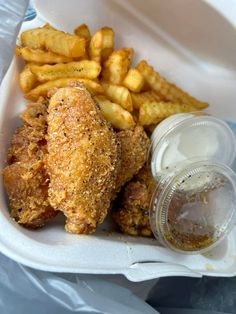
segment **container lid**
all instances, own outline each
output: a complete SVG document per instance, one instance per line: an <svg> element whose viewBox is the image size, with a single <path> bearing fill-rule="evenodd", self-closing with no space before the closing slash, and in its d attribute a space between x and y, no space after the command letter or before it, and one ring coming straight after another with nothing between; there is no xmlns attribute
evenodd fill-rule
<svg viewBox="0 0 236 314"><path fill-rule="evenodd" d="M184 163L190 163L194 161L206 160L208 159L230 166L235 159L236 149L235 137L229 126L223 121L211 116L200 116L193 114L176 114L169 119L164 120L161 124L156 127L151 140L152 141L149 153L149 162L154 177L158 177L161 172L169 171L177 169Z"/></svg>
<svg viewBox="0 0 236 314"><path fill-rule="evenodd" d="M184 253L198 253L207 251L219 243L228 233L232 228L235 222L236 214L236 175L229 167L207 161L202 161L190 165L170 179L163 187L159 186L154 194L151 206L156 215L150 219L155 219L155 224L151 223L154 233L161 242L166 246L176 251Z"/></svg>

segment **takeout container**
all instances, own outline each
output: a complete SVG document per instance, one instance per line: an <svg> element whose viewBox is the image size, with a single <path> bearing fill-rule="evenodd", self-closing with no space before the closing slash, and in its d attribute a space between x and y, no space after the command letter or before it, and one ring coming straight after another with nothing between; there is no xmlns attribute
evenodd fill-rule
<svg viewBox="0 0 236 314"><path fill-rule="evenodd" d="M115 32L115 42L118 47L134 47L137 61L144 57L165 76L195 96L210 103L209 113L221 118L236 121L235 101L236 97L236 29L232 13L229 9L229 21L212 5L213 1L177 0L134 0L85 0L50 0L34 0L38 15L36 19L23 25L23 30L41 25L46 21L63 30L70 31L80 23L87 23L93 32L100 26L112 26ZM204 275L219 276L236 276L236 229L216 248L206 255L183 255L158 246L156 240L122 235L113 231L112 222L107 221L99 227L95 235L70 235L63 230L63 218L59 216L42 229L33 231L22 228L9 217L7 200L1 178L0 195L0 250L6 255L23 264L46 271L104 274L123 274L132 281L140 281L163 276L200 276ZM6 152L12 135L16 127L20 122L18 115L24 107L25 101L19 88L18 77L22 65L18 59L14 58L0 89L0 126L1 146L0 165L4 167Z"/></svg>

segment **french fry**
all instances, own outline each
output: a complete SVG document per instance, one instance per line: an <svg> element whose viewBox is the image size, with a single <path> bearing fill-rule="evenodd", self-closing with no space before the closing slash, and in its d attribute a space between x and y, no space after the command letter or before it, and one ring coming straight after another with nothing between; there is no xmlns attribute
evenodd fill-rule
<svg viewBox="0 0 236 314"><path fill-rule="evenodd" d="M98 95L103 95L104 93L103 87L102 86L99 81L95 79L96 80L84 79L85 78L77 79L73 78L73 79L68 80L68 84L65 86L68 86L77 87L79 83L80 84L82 83L86 88L93 96Z"/></svg>
<svg viewBox="0 0 236 314"><path fill-rule="evenodd" d="M79 36L80 37L85 39L86 43L86 47L88 47L90 42L91 36L89 28L86 24L82 24L78 26L74 31L75 35Z"/></svg>
<svg viewBox="0 0 236 314"><path fill-rule="evenodd" d="M73 59L68 57L62 56L49 51L45 51L40 49L33 49L26 47L22 47L16 46L15 53L16 51L16 55L22 57L26 62L30 62L43 64L47 64L64 63L73 61Z"/></svg>
<svg viewBox="0 0 236 314"><path fill-rule="evenodd" d="M62 31L56 30L55 29L42 27L43 28L37 28L26 31L22 33L20 37L22 46L26 46L33 49L45 49L58 54L61 55L72 58L77 57L82 57L85 53L85 39L77 36L66 33Z"/></svg>
<svg viewBox="0 0 236 314"><path fill-rule="evenodd" d="M102 63L106 61L113 51L114 49L114 31L112 30L113 29L108 27L104 27L100 30L102 30L102 34L103 38L102 43L101 60Z"/></svg>
<svg viewBox="0 0 236 314"><path fill-rule="evenodd" d="M122 106L122 107L130 112L132 112L133 108L131 96L129 91L126 87L115 85L110 84L106 83L102 83L102 84L105 94L109 100L110 99L113 103L114 102Z"/></svg>
<svg viewBox="0 0 236 314"><path fill-rule="evenodd" d="M84 55L80 57L76 58L73 58L73 61L80 61L85 60L89 60L89 57L87 51L86 51Z"/></svg>
<svg viewBox="0 0 236 314"><path fill-rule="evenodd" d="M103 27L94 34L91 39L89 47L89 53L90 59L101 63L105 61L109 56L112 52L114 47L114 33L112 29L108 27Z"/></svg>
<svg viewBox="0 0 236 314"><path fill-rule="evenodd" d="M151 89L150 85L147 83L148 82L144 80L144 83L142 88L141 91L142 92L150 91Z"/></svg>
<svg viewBox="0 0 236 314"><path fill-rule="evenodd" d="M146 81L154 91L158 92L163 99L163 100L173 102L192 105L193 106L195 106L195 108L200 110L205 108L209 105L205 102L200 101L191 96L187 93L168 81L164 78L160 76L161 75L152 68L145 60L141 60L143 61L140 61L136 68L138 69L138 70L143 76Z"/></svg>
<svg viewBox="0 0 236 314"><path fill-rule="evenodd" d="M140 92L143 87L144 83L144 79L142 75L137 69L131 68L128 72L124 79L123 84L126 87L131 91L136 93Z"/></svg>
<svg viewBox="0 0 236 314"><path fill-rule="evenodd" d="M27 93L36 86L38 82L36 76L32 73L30 69L30 65L25 65L25 66L21 73L20 74L19 78L19 82L21 90L25 93Z"/></svg>
<svg viewBox="0 0 236 314"><path fill-rule="evenodd" d="M89 57L88 52L87 54L87 50L83 56L82 56L80 60L90 60Z"/></svg>
<svg viewBox="0 0 236 314"><path fill-rule="evenodd" d="M100 64L94 61L86 60L82 60L82 61L66 63L66 64L61 63L53 65L44 65L40 66L36 65L35 66L31 66L31 71L35 74L37 78L40 82L44 82L61 78L68 77L87 78L91 79L95 78L100 74L101 68Z"/></svg>
<svg viewBox="0 0 236 314"><path fill-rule="evenodd" d="M157 72L144 60L140 61L135 68L130 68L134 52L133 48L124 48L114 51L114 31L108 27L101 28L91 37L90 30L86 24L79 25L74 31L75 36L56 29L49 24L45 24L44 26L23 32L21 36L22 47L16 46L16 54L29 63L20 74L20 85L26 99L36 100L41 96L47 96L56 88L83 83L92 94L96 96L104 115L111 122L113 126L119 129L124 129L132 127L139 121L150 133L155 125L170 115L181 112L190 112L206 108L208 104L198 100L164 78Z"/></svg>
<svg viewBox="0 0 236 314"><path fill-rule="evenodd" d="M192 112L196 111L196 107L192 105L168 102L147 102L143 104L142 105L139 112L139 123L142 125L147 125L156 124L162 120L172 115L177 113Z"/></svg>
<svg viewBox="0 0 236 314"><path fill-rule="evenodd" d="M146 132L150 137L151 135L155 129L156 127L163 119L160 119L160 120L155 123L157 124L153 124L144 126Z"/></svg>
<svg viewBox="0 0 236 314"><path fill-rule="evenodd" d="M109 57L105 62L103 66L102 75L102 79L107 82L109 82L113 84L122 84L123 81L127 73L129 67L132 61L132 59L134 51L132 48L124 48L122 49L113 51L111 55Z"/></svg>
<svg viewBox="0 0 236 314"><path fill-rule="evenodd" d="M133 128L136 125L132 116L129 112L125 110L119 105L110 101L103 96L96 96L95 99L98 103L102 113L105 119L111 123L113 127L117 129L121 129L121 130Z"/></svg>
<svg viewBox="0 0 236 314"><path fill-rule="evenodd" d="M133 110L132 113L133 118L136 124L138 123L139 119L139 110Z"/></svg>
<svg viewBox="0 0 236 314"><path fill-rule="evenodd" d="M131 93L131 96L134 109L139 109L143 103L148 102L153 102L157 101L157 102L161 101L160 97L158 96L156 92L152 91L146 91L148 92L138 93Z"/></svg>
<svg viewBox="0 0 236 314"><path fill-rule="evenodd" d="M64 78L56 80L47 82L43 84L39 85L26 94L25 93L25 98L31 100L36 101L41 96L45 97L50 89L55 88L59 88L71 85L78 83L83 83L84 85L88 90L91 94L95 95L104 93L102 86L98 83L88 79L74 78Z"/></svg>

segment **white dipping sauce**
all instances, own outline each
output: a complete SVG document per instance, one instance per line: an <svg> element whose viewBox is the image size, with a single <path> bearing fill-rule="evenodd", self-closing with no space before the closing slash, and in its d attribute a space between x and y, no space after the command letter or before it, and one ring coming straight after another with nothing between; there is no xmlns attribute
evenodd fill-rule
<svg viewBox="0 0 236 314"><path fill-rule="evenodd" d="M213 117L206 115L196 115L192 113L184 113L171 116L161 122L154 131L151 138L151 158L149 159L151 163L151 170L154 177L158 178L161 173L172 172L182 168L190 163L199 161L210 160L221 162L226 165L230 165L235 157L235 141L233 133L226 123Z"/></svg>

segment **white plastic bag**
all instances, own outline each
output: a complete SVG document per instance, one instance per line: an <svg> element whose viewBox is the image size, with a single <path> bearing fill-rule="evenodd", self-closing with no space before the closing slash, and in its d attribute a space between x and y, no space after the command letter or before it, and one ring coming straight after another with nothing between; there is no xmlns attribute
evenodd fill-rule
<svg viewBox="0 0 236 314"><path fill-rule="evenodd" d="M13 50L15 45L16 37L19 31L20 27L22 21L28 4L28 0L22 0L18 1L10 0L0 0L0 82L6 72L12 58Z"/></svg>
<svg viewBox="0 0 236 314"><path fill-rule="evenodd" d="M159 313L142 300L135 296L132 292L125 288L111 282L99 279L98 276L81 276L74 274L57 274L35 270L22 266L0 254L0 314L28 314L32 313L37 314L52 313L63 314L77 313L106 314L119 314L123 313L132 314L156 314Z"/></svg>

